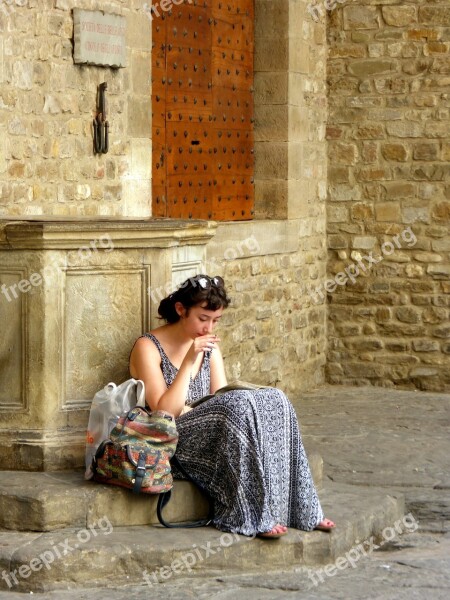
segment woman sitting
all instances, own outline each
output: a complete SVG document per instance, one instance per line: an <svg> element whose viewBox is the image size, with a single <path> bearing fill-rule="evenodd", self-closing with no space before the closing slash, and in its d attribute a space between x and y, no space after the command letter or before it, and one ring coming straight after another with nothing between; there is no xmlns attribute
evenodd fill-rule
<svg viewBox="0 0 450 600"><path fill-rule="evenodd" d="M206 489L214 500L215 516L213 523L220 530L246 535L276 538L286 534L288 526L308 531L318 529L329 531L336 526L333 522L324 518L302 442L295 411L284 393L275 388L229 391L209 399L192 409L188 405L208 394L213 393L227 384L222 356L214 330L229 302L222 278L198 275L189 279L159 304L159 314L167 323L140 337L136 342L130 356L130 372L132 377L143 380L146 387L146 401L152 411L163 410L175 414L179 436L177 456L186 471Z"/></svg>

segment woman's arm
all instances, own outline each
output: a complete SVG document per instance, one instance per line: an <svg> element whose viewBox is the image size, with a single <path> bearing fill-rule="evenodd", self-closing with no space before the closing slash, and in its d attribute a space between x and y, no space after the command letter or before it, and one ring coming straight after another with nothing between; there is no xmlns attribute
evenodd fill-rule
<svg viewBox="0 0 450 600"><path fill-rule="evenodd" d="M145 385L146 401L151 411L163 410L172 414L176 417L183 411L189 387L192 364L187 358L190 352L188 352L171 386L167 388L161 368L161 357L157 348L150 339L144 337L138 339L132 351L130 359L130 374L134 377L143 381Z"/></svg>
<svg viewBox="0 0 450 600"><path fill-rule="evenodd" d="M227 381L223 359L221 352L217 345L212 352L210 362L211 370L210 393L215 393L219 389L227 385Z"/></svg>
<svg viewBox="0 0 450 600"><path fill-rule="evenodd" d="M146 401L152 411L161 410L169 412L175 416L179 416L183 410L188 394L192 369L199 354L213 346L211 335L206 335L195 339L186 354L175 378L168 389L161 370L161 358L158 350L155 345L150 339L143 337L138 339L131 353L130 360L130 374L135 378L141 379L145 383Z"/></svg>

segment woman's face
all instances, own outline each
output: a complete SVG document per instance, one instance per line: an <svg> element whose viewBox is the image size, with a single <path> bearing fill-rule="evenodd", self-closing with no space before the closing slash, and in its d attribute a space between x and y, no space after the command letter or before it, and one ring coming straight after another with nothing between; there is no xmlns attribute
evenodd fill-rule
<svg viewBox="0 0 450 600"><path fill-rule="evenodd" d="M196 305L187 310L181 303L176 303L180 305L177 309L181 317L181 321L188 335L193 339L213 332L222 315L224 309L222 308L215 311L209 310L200 305Z"/></svg>

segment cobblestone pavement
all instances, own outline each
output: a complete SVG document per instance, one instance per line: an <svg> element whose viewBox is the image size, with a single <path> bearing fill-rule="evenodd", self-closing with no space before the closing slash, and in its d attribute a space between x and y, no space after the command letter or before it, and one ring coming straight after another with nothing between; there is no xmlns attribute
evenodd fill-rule
<svg viewBox="0 0 450 600"><path fill-rule="evenodd" d="M305 394L297 406L306 444L319 450L324 459L325 477L355 486L355 495L360 486L404 492L406 499L406 512L413 514L406 523L418 522L418 529L404 527L401 533L390 528L383 540L364 540L331 566L318 568L288 565L284 572L212 576L206 573L203 577L170 579L166 584L138 587L124 583L125 588L64 591L33 595L39 598L66 600L118 599L139 600L151 598L155 600L213 599L218 600L286 600L290 599L315 600L416 600L437 600L450 598L450 395L404 391L394 391L381 388L354 388L330 386ZM23 594L0 593L0 599L23 600Z"/></svg>

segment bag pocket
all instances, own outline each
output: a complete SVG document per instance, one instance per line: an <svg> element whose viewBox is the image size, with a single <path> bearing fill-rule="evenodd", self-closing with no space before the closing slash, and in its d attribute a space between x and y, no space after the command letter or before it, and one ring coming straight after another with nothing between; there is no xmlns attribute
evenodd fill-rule
<svg viewBox="0 0 450 600"><path fill-rule="evenodd" d="M167 491L173 487L173 480L168 456L153 447L140 443L121 443L108 440L101 444L96 454L93 467L95 480L104 483L121 486L132 490L137 493L155 494Z"/></svg>

